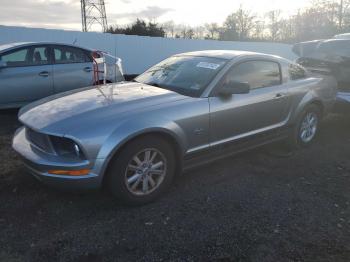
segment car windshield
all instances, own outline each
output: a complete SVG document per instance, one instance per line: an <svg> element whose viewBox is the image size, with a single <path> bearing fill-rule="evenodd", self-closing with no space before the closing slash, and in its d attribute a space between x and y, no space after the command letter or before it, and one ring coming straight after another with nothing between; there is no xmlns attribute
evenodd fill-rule
<svg viewBox="0 0 350 262"><path fill-rule="evenodd" d="M174 56L165 60L154 66L136 78L135 81L142 83L151 85L166 89L188 96L199 97L207 86L214 78L221 69L226 64L227 60L209 57L191 56Z"/></svg>

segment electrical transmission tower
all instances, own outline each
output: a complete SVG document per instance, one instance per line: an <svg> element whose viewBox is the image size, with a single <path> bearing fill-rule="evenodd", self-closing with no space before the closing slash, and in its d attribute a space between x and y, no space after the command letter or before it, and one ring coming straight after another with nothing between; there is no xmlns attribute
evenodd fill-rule
<svg viewBox="0 0 350 262"><path fill-rule="evenodd" d="M85 33L91 30L96 28L96 25L102 28L102 31L105 32L107 31L107 20L104 0L81 0L81 7L82 25L82 29Z"/></svg>

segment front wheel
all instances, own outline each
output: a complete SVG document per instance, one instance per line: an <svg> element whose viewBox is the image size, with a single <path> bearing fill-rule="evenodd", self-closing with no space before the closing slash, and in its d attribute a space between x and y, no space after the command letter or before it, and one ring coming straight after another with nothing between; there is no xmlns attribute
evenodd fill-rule
<svg viewBox="0 0 350 262"><path fill-rule="evenodd" d="M120 199L127 204L136 205L140 205L145 204L154 200L168 188L175 173L175 155L169 142L164 139L149 135L132 141L125 146L114 158L107 175L108 181L108 186L113 195Z"/></svg>

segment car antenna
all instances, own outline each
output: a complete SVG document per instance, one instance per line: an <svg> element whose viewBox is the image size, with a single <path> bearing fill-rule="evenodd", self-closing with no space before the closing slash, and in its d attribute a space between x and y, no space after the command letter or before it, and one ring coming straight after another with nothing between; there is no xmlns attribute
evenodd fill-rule
<svg viewBox="0 0 350 262"><path fill-rule="evenodd" d="M72 44L75 45L77 41L77 39L76 37Z"/></svg>

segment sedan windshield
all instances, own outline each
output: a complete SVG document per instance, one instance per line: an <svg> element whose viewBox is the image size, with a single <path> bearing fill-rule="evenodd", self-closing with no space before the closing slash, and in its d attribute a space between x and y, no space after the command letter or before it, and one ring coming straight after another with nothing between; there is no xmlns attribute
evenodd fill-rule
<svg viewBox="0 0 350 262"><path fill-rule="evenodd" d="M221 69L226 64L227 60L209 57L189 56L174 56L165 60L154 66L136 78L135 81L146 84L155 86L173 91L188 96L199 97L207 86L214 78Z"/></svg>

